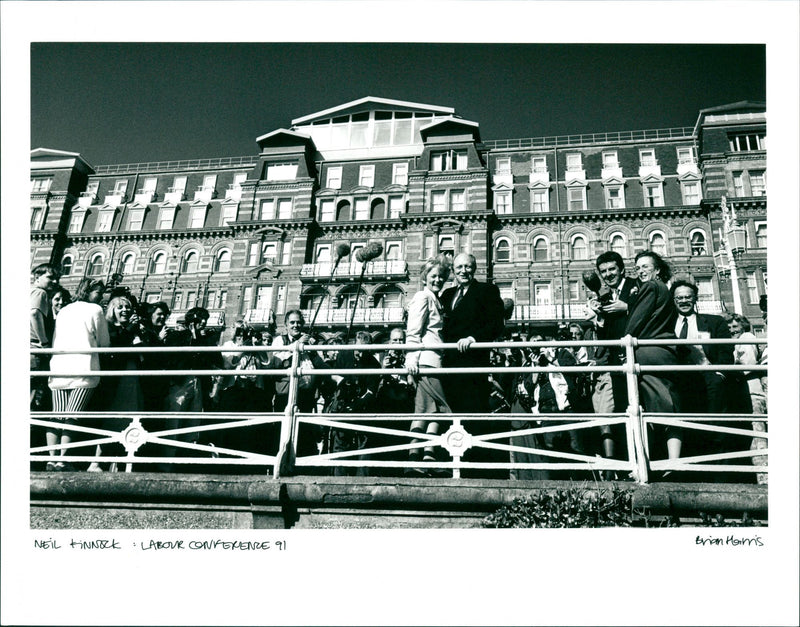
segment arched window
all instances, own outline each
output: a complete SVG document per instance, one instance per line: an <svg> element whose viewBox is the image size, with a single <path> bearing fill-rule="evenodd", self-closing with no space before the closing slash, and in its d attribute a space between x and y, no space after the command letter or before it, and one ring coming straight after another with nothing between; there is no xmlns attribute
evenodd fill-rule
<svg viewBox="0 0 800 627"><path fill-rule="evenodd" d="M96 253L91 259L89 267L88 275L94 277L102 275L103 272L104 260L102 253Z"/></svg>
<svg viewBox="0 0 800 627"><path fill-rule="evenodd" d="M627 246L625 238L621 233L616 233L611 236L610 241L610 247L612 251L616 252L621 255L623 259L627 257Z"/></svg>
<svg viewBox="0 0 800 627"><path fill-rule="evenodd" d="M66 255L62 258L61 265L61 276L64 277L69 276L71 273L73 265L73 257L70 255Z"/></svg>
<svg viewBox="0 0 800 627"><path fill-rule="evenodd" d="M351 220L351 207L350 202L346 200L342 200L337 206L336 215L336 221L347 221Z"/></svg>
<svg viewBox="0 0 800 627"><path fill-rule="evenodd" d="M374 296L374 307L382 309L393 308L398 308L403 306L403 292L397 286L384 286L384 287L377 289Z"/></svg>
<svg viewBox="0 0 800 627"><path fill-rule="evenodd" d="M221 249L217 254L216 258L215 267L215 272L229 272L231 263L231 252L227 249Z"/></svg>
<svg viewBox="0 0 800 627"><path fill-rule="evenodd" d="M666 241L665 237L663 233L659 231L653 231L650 235L650 250L657 253L662 256L667 256L667 248Z"/></svg>
<svg viewBox="0 0 800 627"><path fill-rule="evenodd" d="M198 255L196 251L191 250L185 254L183 272L186 273L196 273L198 270Z"/></svg>
<svg viewBox="0 0 800 627"><path fill-rule="evenodd" d="M371 214L371 219L378 220L386 218L386 206L385 201L381 198L377 198L372 202L370 214Z"/></svg>
<svg viewBox="0 0 800 627"><path fill-rule="evenodd" d="M364 308L366 305L367 296L363 289L358 290L357 286L349 286L341 290L338 295L339 299L339 307L345 309L352 309L357 298L356 308Z"/></svg>
<svg viewBox="0 0 800 627"><path fill-rule="evenodd" d="M505 239L500 239L496 242L495 257L496 261L500 263L510 262L510 244L509 240Z"/></svg>
<svg viewBox="0 0 800 627"><path fill-rule="evenodd" d="M698 230L691 233L690 238L691 255L696 256L707 255L706 239L704 231Z"/></svg>
<svg viewBox="0 0 800 627"><path fill-rule="evenodd" d="M301 304L300 308L304 310L315 311L319 305L321 310L330 308L330 296L328 291L321 287L312 287L301 296Z"/></svg>
<svg viewBox="0 0 800 627"><path fill-rule="evenodd" d="M573 238L571 245L571 258L574 260L584 260L588 259L588 249L586 241L584 237L580 235L578 235Z"/></svg>
<svg viewBox="0 0 800 627"><path fill-rule="evenodd" d="M134 271L134 267L135 257L134 253L130 252L125 254L124 254L119 263L118 272L122 274L127 276L131 275Z"/></svg>
<svg viewBox="0 0 800 627"><path fill-rule="evenodd" d="M549 241L544 237L539 237L534 240L533 247L533 257L534 261L547 261L549 258Z"/></svg>
<svg viewBox="0 0 800 627"><path fill-rule="evenodd" d="M162 251L160 251L155 253L153 257L152 266L152 274L164 274L166 271L167 259L166 254Z"/></svg>

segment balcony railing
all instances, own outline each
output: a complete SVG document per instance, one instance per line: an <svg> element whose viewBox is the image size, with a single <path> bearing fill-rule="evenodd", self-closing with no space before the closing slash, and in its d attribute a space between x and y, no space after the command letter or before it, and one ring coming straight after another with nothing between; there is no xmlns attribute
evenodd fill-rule
<svg viewBox="0 0 800 627"><path fill-rule="evenodd" d="M516 305L511 320L518 323L541 320L581 320L585 319L589 313L589 309L586 303L568 303L570 304L532 305Z"/></svg>
<svg viewBox="0 0 800 627"><path fill-rule="evenodd" d="M203 159L181 160L135 163L101 165L95 166L96 174L117 174L143 172L190 170L230 167L253 167L258 161L258 155L250 155L246 156Z"/></svg>
<svg viewBox="0 0 800 627"><path fill-rule="evenodd" d="M364 277L382 276L405 276L407 272L407 263L403 260L373 260L367 264ZM300 275L301 279L307 279L326 278L330 277L334 264L330 262L318 262L320 263L303 264ZM363 264L356 261L350 262L341 262L336 270L334 278L348 278L360 276Z"/></svg>
<svg viewBox="0 0 800 627"><path fill-rule="evenodd" d="M626 131L585 134L513 139L484 140L483 144L486 148L495 150L506 149L563 146L572 145L610 143L633 141L671 139L684 138L689 139L693 137L694 128L690 127L677 127L675 128L657 129Z"/></svg>
<svg viewBox="0 0 800 627"><path fill-rule="evenodd" d="M424 467L444 471L459 479L462 469L572 471L619 471L644 484L654 471L756 474L768 474L767 414L693 414L642 411L638 376L668 371L700 374L707 371L766 374L766 365L661 366L637 363L635 347L689 345L697 340L638 340L629 336L619 340L474 343L471 349L501 349L521 352L586 346L617 346L625 350L624 366L579 366L539 365L528 352L523 365L480 368L429 368L425 374L437 376L552 373L586 374L606 372L617 373L626 379L628 404L626 412L606 414L569 413L488 413L446 414L449 427L441 434L412 431L409 424L425 414L396 413L385 408L371 413L320 413L298 410L300 382L305 377L409 374L405 368L370 369L314 368L300 358L313 352L388 350L388 345L303 345L300 341L288 347L240 347L250 353L290 352L290 361L269 360L274 367L251 370L140 370L92 371L92 377L221 377L280 377L288 381L285 411L238 413L220 408L218 412L31 412L30 426L83 437L78 441L31 446L30 462L70 463L111 462L125 464L128 471L168 462L170 469L196 466L247 466L271 469L276 476L301 473L308 468L392 469L399 470ZM686 457L673 456L666 458L650 445L648 433L652 425L725 436L730 442L723 451ZM544 445L543 435L580 433L616 425L624 434L627 453L618 459L603 458L589 452ZM31 349L37 355L99 353L133 354L230 352L230 347L151 347L147 348L100 348L71 350ZM347 450L317 449L320 433L336 430L368 437L381 436L382 444ZM500 452L508 461L474 462L463 459L471 448ZM409 461L409 452L424 445L442 451L437 461ZM238 438L239 448L213 445L233 430L244 429L252 438ZM703 340L703 344L766 344L766 338L747 340L738 339ZM120 444L124 452L95 457L95 445ZM419 345L390 345L393 351L418 351ZM48 371L30 371L32 377L49 377ZM457 350L457 343L438 346L443 351ZM61 372L58 376L85 376L86 372ZM265 425L272 425L274 430L263 431Z"/></svg>
<svg viewBox="0 0 800 627"><path fill-rule="evenodd" d="M355 324L384 323L399 323L403 322L404 312L403 307L389 307L379 308L357 307L353 319ZM320 309L316 319L316 324L342 324L347 325L353 315L352 307L343 307L335 309ZM304 318L310 322L314 317L315 309L304 310Z"/></svg>

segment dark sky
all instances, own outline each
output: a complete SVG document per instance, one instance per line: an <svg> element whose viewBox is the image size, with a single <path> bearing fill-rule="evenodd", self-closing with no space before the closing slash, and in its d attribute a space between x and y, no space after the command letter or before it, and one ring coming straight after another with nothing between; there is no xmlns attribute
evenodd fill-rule
<svg viewBox="0 0 800 627"><path fill-rule="evenodd" d="M501 139L694 125L700 109L743 100L766 100L765 46L759 45L641 45L302 43L290 44L34 43L31 49L31 145L79 152L93 165L113 163L246 155L256 153L255 137L290 124L292 119L369 95L453 107L460 116L479 122L483 139Z"/></svg>

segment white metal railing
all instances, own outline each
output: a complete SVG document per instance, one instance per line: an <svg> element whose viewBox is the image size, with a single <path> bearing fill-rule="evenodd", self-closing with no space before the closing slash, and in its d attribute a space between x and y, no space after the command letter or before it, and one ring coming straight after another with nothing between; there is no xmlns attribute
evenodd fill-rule
<svg viewBox="0 0 800 627"><path fill-rule="evenodd" d="M522 322L534 320L582 320L586 318L589 312L588 304L584 303L567 303L563 304L535 305L515 305L511 320L514 322Z"/></svg>
<svg viewBox="0 0 800 627"><path fill-rule="evenodd" d="M379 275L405 275L407 271L407 264L405 260L372 260L367 266L363 276L369 277ZM334 264L329 262L303 264L300 274L301 278L319 278L330 277ZM363 264L357 261L353 261L338 264L334 277L357 277L361 275Z"/></svg>
<svg viewBox="0 0 800 627"><path fill-rule="evenodd" d="M677 128L655 129L598 133L574 135L550 136L531 138L488 140L483 141L484 146L489 149L505 149L560 146L599 143L615 143L623 141L630 141L653 140L682 138L691 139L695 130L691 127L675 127Z"/></svg>
<svg viewBox="0 0 800 627"><path fill-rule="evenodd" d="M410 422L424 416L398 413L343 414L302 412L297 407L300 380L304 377L407 374L406 368L374 369L315 368L300 357L321 351L388 350L388 345L305 345L299 342L287 347L236 347L236 352L279 353L282 367L251 370L151 370L93 371L91 376L108 377L188 376L193 377L263 376L285 378L286 411L265 413L203 412L85 412L77 414L32 411L30 425L82 434L89 439L64 445L32 446L29 461L114 462L125 464L128 470L135 464L267 466L277 475L294 473L306 468L417 468L421 463L401 456L409 450L433 445L446 451L448 459L425 463L425 467L449 471L458 479L462 469L625 471L639 482L647 482L651 471L694 471L748 473L768 473L768 448L750 448L751 441L767 442L767 414L670 414L641 411L637 378L643 374L661 372L767 372L765 365L662 366L635 363L636 346L669 346L697 344L697 340L638 340L629 336L619 340L473 343L471 350L594 346L623 347L626 358L622 366L530 366L471 368L429 368L426 375L552 373L580 374L610 372L626 376L628 411L614 414L531 413L437 414L438 419L453 423L443 434L425 434L410 430ZM673 459L651 459L648 428L658 424L738 437L745 444L741 450ZM607 459L588 454L555 450L536 444L535 436L596 428L606 425L624 426L628 455L627 459ZM354 450L298 454L300 450L308 451L309 426L393 437L397 443ZM256 452L201 443L197 435L273 424L280 434ZM231 347L150 347L55 351L51 349L31 349L32 354L141 353L231 353ZM509 462L465 462L464 453L473 447L509 453ZM126 454L99 457L71 452L111 443L122 445ZM701 344L767 344L765 337L751 340L703 340ZM142 454L140 450L145 444L164 446L172 452L165 455ZM497 430L491 433L470 433L473 424L491 421ZM391 350L419 350L419 345L391 345ZM526 421L530 426L514 430L512 422ZM124 426L108 427L109 419L120 421ZM457 344L444 344L441 350L455 350ZM750 460L753 464L715 463ZM31 376L48 376L49 372L31 372ZM534 455L541 461L519 461ZM742 428L742 422L752 423L752 429ZM376 459L376 455L391 455L391 459ZM58 376L86 376L76 372ZM80 420L64 423L63 418ZM50 454L61 450L57 459Z"/></svg>
<svg viewBox="0 0 800 627"><path fill-rule="evenodd" d="M354 314L351 307L344 307L336 309L320 309L318 313L313 309L304 310L303 312L305 319L310 320L314 319L316 313L316 324L322 324L341 323L348 324L352 316L353 322L358 324L371 322L380 323L399 323L403 321L404 313L404 307L376 307L372 308L362 307L357 307Z"/></svg>

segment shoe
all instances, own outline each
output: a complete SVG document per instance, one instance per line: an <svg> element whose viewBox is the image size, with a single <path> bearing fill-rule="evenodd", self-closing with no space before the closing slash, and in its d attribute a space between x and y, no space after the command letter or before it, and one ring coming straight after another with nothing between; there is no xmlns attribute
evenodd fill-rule
<svg viewBox="0 0 800 627"><path fill-rule="evenodd" d="M409 468L404 468L404 476L416 477L420 478L421 477L427 477L427 471L421 468L415 467Z"/></svg>
<svg viewBox="0 0 800 627"><path fill-rule="evenodd" d="M103 470L98 463L94 462L88 466L87 471L87 472L91 472L96 473L103 472Z"/></svg>
<svg viewBox="0 0 800 627"><path fill-rule="evenodd" d="M58 470L58 462L49 461L46 465L46 471L54 472Z"/></svg>

